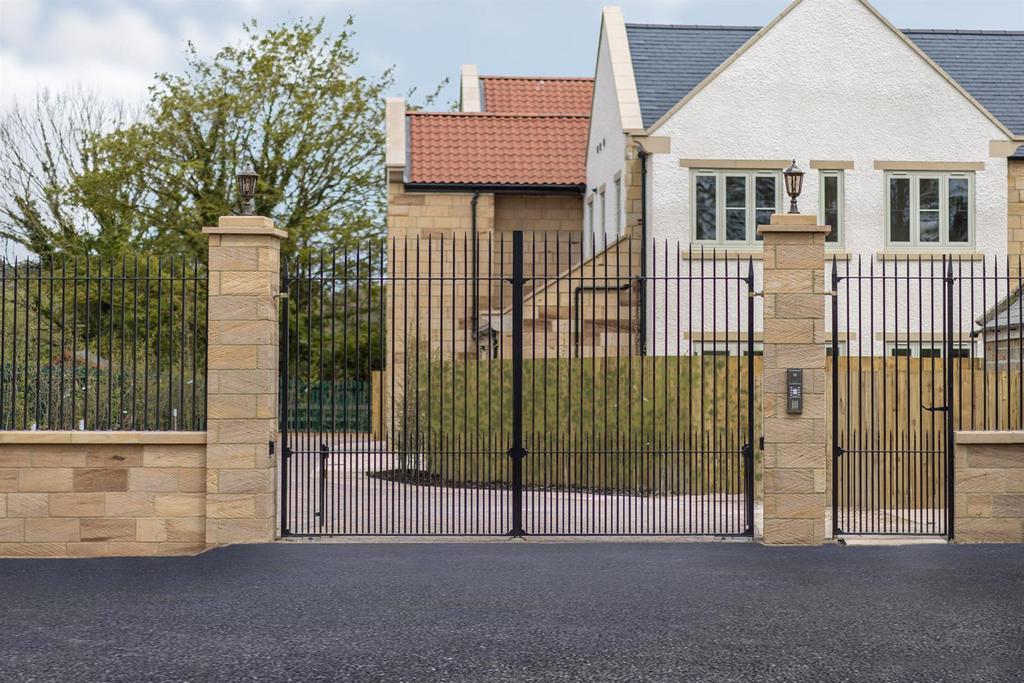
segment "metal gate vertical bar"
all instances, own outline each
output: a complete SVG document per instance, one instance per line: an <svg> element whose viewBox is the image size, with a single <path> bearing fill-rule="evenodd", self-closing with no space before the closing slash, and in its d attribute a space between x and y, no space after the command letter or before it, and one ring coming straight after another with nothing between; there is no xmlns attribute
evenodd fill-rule
<svg viewBox="0 0 1024 683"><path fill-rule="evenodd" d="M290 452L288 423L289 419L289 304L288 296L289 282L289 264L287 258L282 260L282 277L280 302L281 312L280 333L279 337L281 346L279 361L280 388L279 407L281 442L281 475L280 516L282 536L288 535L289 485L288 469Z"/></svg>
<svg viewBox="0 0 1024 683"><path fill-rule="evenodd" d="M523 460L525 453L523 442L523 342L524 274L524 249L523 232L519 230L513 232L512 277L512 353L513 357L512 370L512 427L510 455L512 467L512 524L508 535L514 537L526 536L523 524Z"/></svg>
<svg viewBox="0 0 1024 683"><path fill-rule="evenodd" d="M839 281L837 259L833 257L832 266L831 307L832 323L831 348L831 376L832 380L831 395L832 447L832 528L833 536L837 536L840 532L838 512L839 508L838 499L838 470L839 460L842 450L839 441L839 394L838 371L839 360L838 347L838 331L839 309L838 293ZM847 354L851 353L851 349L847 348Z"/></svg>
<svg viewBox="0 0 1024 683"><path fill-rule="evenodd" d="M944 351L945 361L945 442L946 506L946 535L949 540L953 540L954 528L954 460L953 406L954 398L953 337L953 305L954 283L952 264L951 260L944 263L945 287L945 347Z"/></svg>
<svg viewBox="0 0 1024 683"><path fill-rule="evenodd" d="M748 257L748 271L746 280L748 288L747 313L747 442L745 450L745 476L744 489L746 500L745 511L746 517L744 529L746 533L753 533L754 519L754 473L755 415L754 411L755 391L754 340L755 288L753 259Z"/></svg>

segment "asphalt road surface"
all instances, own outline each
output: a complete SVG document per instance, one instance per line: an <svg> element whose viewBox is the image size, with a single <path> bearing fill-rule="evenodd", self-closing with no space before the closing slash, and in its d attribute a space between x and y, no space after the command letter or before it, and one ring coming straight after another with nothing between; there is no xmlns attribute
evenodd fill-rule
<svg viewBox="0 0 1024 683"><path fill-rule="evenodd" d="M1024 546L948 546L769 548L749 543L506 543L352 544L284 544L230 547L188 559L0 560L0 681L519 681L765 680L770 681L1020 681L1024 676Z"/></svg>

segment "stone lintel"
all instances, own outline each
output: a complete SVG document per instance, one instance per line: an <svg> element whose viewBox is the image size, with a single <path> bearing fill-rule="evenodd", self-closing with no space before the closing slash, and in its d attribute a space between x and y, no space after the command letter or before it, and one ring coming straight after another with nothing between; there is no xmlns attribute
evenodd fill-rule
<svg viewBox="0 0 1024 683"><path fill-rule="evenodd" d="M796 233L819 234L825 235L831 232L831 226L819 225L816 215L794 214L781 214L777 213L771 215L771 221L769 225L761 225L757 227L758 234L763 235L771 233Z"/></svg>
<svg viewBox="0 0 1024 683"><path fill-rule="evenodd" d="M0 432L0 444L120 444L127 445L150 444L207 444L207 432L145 431L74 431L68 430L46 431L31 431L17 430Z"/></svg>
<svg viewBox="0 0 1024 683"><path fill-rule="evenodd" d="M221 216L218 221L218 227L203 227L202 233L212 235L265 235L277 237L281 239L287 239L287 231L276 228L273 219L261 216Z"/></svg>
<svg viewBox="0 0 1024 683"><path fill-rule="evenodd" d="M1024 431L957 431L955 434L955 444L1024 444Z"/></svg>

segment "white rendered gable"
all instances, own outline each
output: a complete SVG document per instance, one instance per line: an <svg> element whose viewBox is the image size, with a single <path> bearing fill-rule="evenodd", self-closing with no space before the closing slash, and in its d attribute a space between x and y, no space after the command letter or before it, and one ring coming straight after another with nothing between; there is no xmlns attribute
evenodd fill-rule
<svg viewBox="0 0 1024 683"><path fill-rule="evenodd" d="M615 211L623 211L624 207L615 205L614 174L623 172L625 153L625 134L623 130L619 99L606 26L602 23L595 76L587 155L587 188L586 192L583 233L585 254L589 256L592 252L591 245L596 245L597 252L604 248L609 234L615 231ZM598 189L605 186L605 200L609 204L604 212L605 225L601 226L601 199ZM591 219L589 213L594 210L593 227L593 239L590 232Z"/></svg>
<svg viewBox="0 0 1024 683"><path fill-rule="evenodd" d="M853 160L854 168L845 172L846 251L869 253L885 250L883 172L873 168L876 161L984 162L985 168L975 173L976 251L1003 254L1007 249L1006 159L989 157L989 141L1006 137L1004 132L860 0L802 0L650 133L672 137L672 154L652 158L652 233L655 237L689 240L689 171L679 166L679 159L793 159L808 172L800 205L803 213L817 213L818 174L808 168L810 160Z"/></svg>

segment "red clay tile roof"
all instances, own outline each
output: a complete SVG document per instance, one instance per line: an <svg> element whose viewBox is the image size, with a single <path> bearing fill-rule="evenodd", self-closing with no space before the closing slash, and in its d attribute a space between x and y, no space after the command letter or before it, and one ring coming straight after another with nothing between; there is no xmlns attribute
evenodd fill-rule
<svg viewBox="0 0 1024 683"><path fill-rule="evenodd" d="M584 184L586 180L585 162L589 116L539 115L511 115L488 113L434 113L412 112L408 114L409 152L406 182L417 183L571 186Z"/></svg>
<svg viewBox="0 0 1024 683"><path fill-rule="evenodd" d="M491 113L538 114L560 114L590 116L593 87L593 78L560 78L481 76L483 111Z"/></svg>

